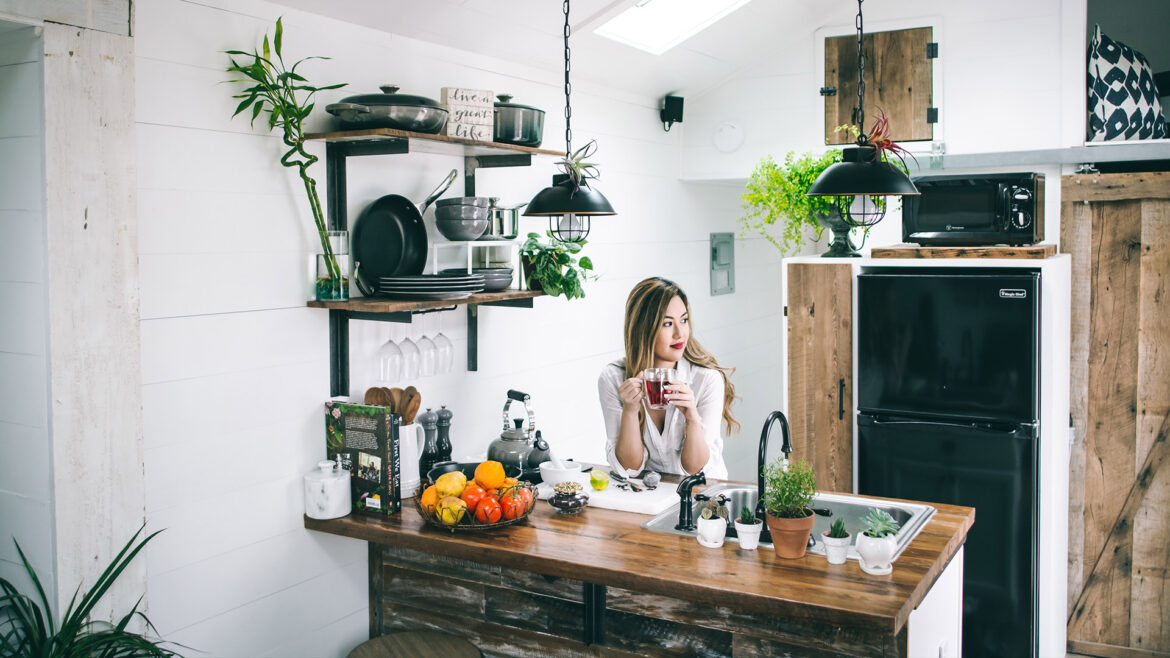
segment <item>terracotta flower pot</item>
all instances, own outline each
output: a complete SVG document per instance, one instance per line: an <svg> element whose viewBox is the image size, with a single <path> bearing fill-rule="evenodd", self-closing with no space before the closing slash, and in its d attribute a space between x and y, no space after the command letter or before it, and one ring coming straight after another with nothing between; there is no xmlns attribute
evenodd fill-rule
<svg viewBox="0 0 1170 658"><path fill-rule="evenodd" d="M807 547L808 540L816 517L810 510L806 510L808 513L806 517L793 519L776 517L769 513L765 516L772 538L774 549L778 557L791 559L804 557Z"/></svg>

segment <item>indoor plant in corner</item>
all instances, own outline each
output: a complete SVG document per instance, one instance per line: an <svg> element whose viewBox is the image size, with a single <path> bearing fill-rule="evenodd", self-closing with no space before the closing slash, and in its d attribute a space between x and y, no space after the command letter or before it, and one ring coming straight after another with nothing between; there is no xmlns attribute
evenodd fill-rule
<svg viewBox="0 0 1170 658"><path fill-rule="evenodd" d="M851 535L845 528L844 519L836 518L829 530L822 532L822 541L825 547L827 561L831 564L845 564L851 541Z"/></svg>
<svg viewBox="0 0 1170 658"><path fill-rule="evenodd" d="M765 473L766 486L763 500L766 513L766 520L772 537L775 553L782 558L799 558L804 557L815 518L810 506L816 491L815 475L811 466L805 460L797 460L785 465L786 459L779 458L767 466Z"/></svg>
<svg viewBox="0 0 1170 658"><path fill-rule="evenodd" d="M559 240L549 232L547 243L540 240L540 235L533 232L528 235L520 250L525 281L530 289L542 290L550 296L564 295L566 299L583 298L585 294L582 285L584 281L592 276L593 265L589 257L577 257L582 248L586 244L584 240L574 241Z"/></svg>
<svg viewBox="0 0 1170 658"><path fill-rule="evenodd" d="M857 539L856 547L860 558L860 566L864 572L875 575L885 575L891 573L892 569L891 561L896 550L896 534L900 527L890 514L883 510L871 508L867 516L862 519L863 527Z"/></svg>
<svg viewBox="0 0 1170 658"><path fill-rule="evenodd" d="M699 543L705 547L718 548L722 546L726 535L728 520L728 512L726 506L727 498L721 495L715 498L711 498L704 501L700 511L699 517L696 522L697 526L696 538Z"/></svg>
<svg viewBox="0 0 1170 658"><path fill-rule="evenodd" d="M755 550L758 546L759 538L762 531L763 524L761 520L755 516L754 512L750 507L746 505L742 507L739 517L734 524L739 542L740 548L744 550Z"/></svg>
<svg viewBox="0 0 1170 658"><path fill-rule="evenodd" d="M315 290L317 300L343 300L349 298L348 263L348 238L346 232L328 230L316 187L316 181L308 173L309 167L319 159L304 149L305 134L303 124L314 108L313 97L317 92L344 87L344 83L320 87L311 86L296 69L304 62L313 59L328 59L323 57L310 57L299 60L286 69L282 56L283 25L278 17L271 47L266 33L260 51L248 52L228 50L230 64L227 71L244 75L247 79L237 79L230 82L252 84L234 97L241 100L234 112L233 117L250 109L252 125L262 113L268 113L268 130L280 127L283 142L288 150L279 158L283 167L296 168L304 187L321 245L321 252L318 256ZM239 63L234 56L251 58Z"/></svg>

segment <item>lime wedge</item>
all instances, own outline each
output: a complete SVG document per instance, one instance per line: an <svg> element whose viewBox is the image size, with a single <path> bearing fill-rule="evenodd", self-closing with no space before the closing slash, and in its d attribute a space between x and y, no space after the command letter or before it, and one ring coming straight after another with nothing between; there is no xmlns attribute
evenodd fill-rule
<svg viewBox="0 0 1170 658"><path fill-rule="evenodd" d="M590 483L593 489L598 490L603 490L609 485L609 477L605 472L595 469L590 473Z"/></svg>

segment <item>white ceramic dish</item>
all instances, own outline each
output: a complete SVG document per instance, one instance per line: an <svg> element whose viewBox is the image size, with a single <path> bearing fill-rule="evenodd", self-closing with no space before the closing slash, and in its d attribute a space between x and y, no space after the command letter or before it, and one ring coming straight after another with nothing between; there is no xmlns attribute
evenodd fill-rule
<svg viewBox="0 0 1170 658"><path fill-rule="evenodd" d="M576 481L576 477L580 472L582 467L580 463L569 461L563 462L565 468L558 469L554 467L551 462L543 462L539 465L542 481L552 486L561 482L568 481Z"/></svg>

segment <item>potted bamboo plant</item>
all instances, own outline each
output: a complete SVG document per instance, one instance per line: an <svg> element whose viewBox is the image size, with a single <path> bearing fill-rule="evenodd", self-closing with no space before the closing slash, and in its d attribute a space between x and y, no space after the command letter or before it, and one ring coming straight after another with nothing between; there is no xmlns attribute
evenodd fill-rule
<svg viewBox="0 0 1170 658"><path fill-rule="evenodd" d="M890 514L883 510L872 508L863 520L863 528L857 539L857 549L862 570L872 575L885 575L892 572L892 559L896 549L896 535L900 527Z"/></svg>
<svg viewBox="0 0 1170 658"><path fill-rule="evenodd" d="M757 549L760 535L762 531L763 525L762 521L756 516L751 508L746 505L742 507L739 517L734 524L739 542L740 548L744 550L753 550Z"/></svg>
<svg viewBox="0 0 1170 658"><path fill-rule="evenodd" d="M815 517L810 507L816 491L815 475L810 465L805 460L797 460L785 466L786 459L779 458L767 466L765 473L764 505L766 510L766 520L772 537L775 553L782 558L800 558L804 556Z"/></svg>
<svg viewBox="0 0 1170 658"><path fill-rule="evenodd" d="M283 166L296 169L303 184L320 242L321 252L318 257L315 289L316 299L344 300L349 297L348 237L345 231L329 231L323 212L314 179L309 174L309 167L319 159L304 149L305 136L304 123L314 108L313 96L319 92L344 87L344 83L318 87L312 85L296 70L303 62L313 59L328 59L323 57L310 57L299 60L286 69L282 54L283 25L278 17L271 45L266 33L259 51L247 52L236 50L227 51L230 63L227 72L242 74L244 78L230 81L252 85L232 97L240 100L232 117L250 110L252 125L261 114L266 114L269 131L280 128L283 143L287 148L279 160ZM236 57L249 59L237 61Z"/></svg>

